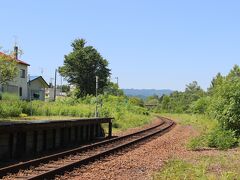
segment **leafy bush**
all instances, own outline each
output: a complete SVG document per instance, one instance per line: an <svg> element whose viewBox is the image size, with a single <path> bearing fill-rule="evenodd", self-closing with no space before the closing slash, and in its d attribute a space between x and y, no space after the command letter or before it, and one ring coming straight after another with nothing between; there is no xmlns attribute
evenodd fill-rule
<svg viewBox="0 0 240 180"><path fill-rule="evenodd" d="M190 140L187 145L187 148L191 150L199 150L203 147L207 146L207 140L206 135L201 135L196 137L195 137Z"/></svg>
<svg viewBox="0 0 240 180"><path fill-rule="evenodd" d="M10 93L5 92L1 94L1 99L4 100L14 101L18 101L19 99L18 95Z"/></svg>
<svg viewBox="0 0 240 180"><path fill-rule="evenodd" d="M137 97L130 97L129 99L129 103L134 105L143 107L144 105L144 104L143 100Z"/></svg>
<svg viewBox="0 0 240 180"><path fill-rule="evenodd" d="M12 116L12 117L16 117L20 115L22 111L21 102L19 99L19 97L17 95L9 93L3 93L1 94L0 111L0 117L4 118Z"/></svg>
<svg viewBox="0 0 240 180"><path fill-rule="evenodd" d="M238 140L235 132L230 130L225 130L219 126L219 124L217 120L209 118L209 117L205 115L193 114L195 115L183 114L164 114L162 115L173 119L174 119L178 122L183 125L190 125L196 128L197 128L200 133L197 137L193 137L187 144L187 148L191 150L197 150L201 149L205 147L212 147L220 149L227 149L233 147L237 144Z"/></svg>
<svg viewBox="0 0 240 180"><path fill-rule="evenodd" d="M0 117L24 117L28 115L39 116L61 116L84 117L93 117L95 113L95 108L96 98L92 96L87 96L81 99L77 99L70 97L57 99L57 101L55 102L31 101L31 102L16 100L2 100L0 104ZM98 103L99 113L101 117L114 117L113 126L114 128L123 130L129 128L143 125L149 122L151 119L148 112L145 108L135 105L130 102L129 98L124 96L100 95L98 98L99 102Z"/></svg>
<svg viewBox="0 0 240 180"><path fill-rule="evenodd" d="M198 100L193 102L190 107L190 111L193 113L198 114L202 114L206 113L211 100L210 97L206 96L206 97L199 98Z"/></svg>
<svg viewBox="0 0 240 180"><path fill-rule="evenodd" d="M12 117L16 117L20 115L22 111L21 104L20 106L19 102L14 102L3 100L1 100L0 107L0 117L4 118L12 116Z"/></svg>
<svg viewBox="0 0 240 180"><path fill-rule="evenodd" d="M226 129L230 129L234 131L239 135L240 135L240 90L239 92L240 86L240 77L239 79L240 68L236 65L226 77L222 77L220 83L213 87L212 91L213 95L211 100L210 113L218 120L222 127Z"/></svg>
<svg viewBox="0 0 240 180"><path fill-rule="evenodd" d="M218 129L213 130L207 134L202 134L199 136L192 138L187 145L187 147L191 150L200 150L201 148L208 147L216 148L221 150L225 150L236 146L238 145L238 140L236 137L234 132L230 130L225 130L220 128L216 128Z"/></svg>
<svg viewBox="0 0 240 180"><path fill-rule="evenodd" d="M224 150L227 149L231 148L237 145L238 141L238 140L235 135L235 132L234 132L230 130L226 130L219 128L211 132L208 136L208 146Z"/></svg>
<svg viewBox="0 0 240 180"><path fill-rule="evenodd" d="M172 159L170 160L169 160L162 170L153 177L154 180L171 180L176 179L180 180L185 179L196 179L197 176L200 179L208 179L207 173L206 172L206 168L204 164L195 165L185 161L176 159Z"/></svg>

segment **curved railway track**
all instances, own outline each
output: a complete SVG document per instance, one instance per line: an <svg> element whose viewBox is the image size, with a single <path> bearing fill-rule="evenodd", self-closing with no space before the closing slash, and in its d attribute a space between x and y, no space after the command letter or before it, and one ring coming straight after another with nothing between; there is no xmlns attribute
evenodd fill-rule
<svg viewBox="0 0 240 180"><path fill-rule="evenodd" d="M51 179L58 175L64 174L64 172L73 170L75 168L101 158L119 151L132 145L148 139L157 135L162 134L168 131L175 123L167 118L159 117L161 119L161 123L153 127L149 128L130 134L123 136L105 140L100 142L78 148L56 154L36 159L29 161L6 167L0 169L0 178L13 179Z"/></svg>

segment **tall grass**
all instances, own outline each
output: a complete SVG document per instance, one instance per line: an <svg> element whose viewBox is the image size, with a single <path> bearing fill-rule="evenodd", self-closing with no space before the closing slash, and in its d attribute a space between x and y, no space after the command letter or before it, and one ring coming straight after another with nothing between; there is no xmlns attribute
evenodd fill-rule
<svg viewBox="0 0 240 180"><path fill-rule="evenodd" d="M85 104L80 104L70 105L59 102L49 102L37 101L34 101L30 102L22 102L21 105L23 109L22 112L23 113L30 115L32 112L32 115L37 116L64 116L83 117L89 117L93 116L94 108L93 106Z"/></svg>
<svg viewBox="0 0 240 180"><path fill-rule="evenodd" d="M96 99L95 97L89 96L81 99L69 98L61 98L54 102L32 101L33 102L22 101L13 97L6 95L0 102L0 118L13 117L18 117L22 114L37 116L57 116L80 117L94 117L95 113ZM151 117L146 109L131 103L131 102L127 97L121 96L111 96L106 95L102 96L99 96L98 101L99 99L98 105L99 113L100 117L112 117L116 119L113 122L113 128L115 129L122 130L143 125L151 121Z"/></svg>
<svg viewBox="0 0 240 180"><path fill-rule="evenodd" d="M207 133L214 129L218 126L218 121L214 119L210 118L206 115L196 114L173 114L165 113L160 115L167 117L168 117L175 120L180 124L185 125L190 125L196 128L202 133Z"/></svg>
<svg viewBox="0 0 240 180"><path fill-rule="evenodd" d="M190 125L194 127L199 131L200 135L196 137L194 137L188 142L187 147L192 150L198 150L205 147L211 147L219 149L224 150L237 146L239 139L235 136L235 132L230 130L226 130L221 128L217 120L211 118L205 115L192 114L164 114L162 115L176 120L179 124L186 125Z"/></svg>
<svg viewBox="0 0 240 180"><path fill-rule="evenodd" d="M154 180L180 180L184 179L188 180L197 179L201 180L214 179L212 180L218 179L222 180L239 179L240 177L240 172L238 166L238 164L237 155L232 155L229 157L225 157L221 155L216 156L218 157L211 156L208 156L195 159L194 160L193 162L189 162L185 160L176 159L172 159L168 161L161 171L155 174L153 177Z"/></svg>
<svg viewBox="0 0 240 180"><path fill-rule="evenodd" d="M21 114L22 110L21 103L18 96L14 94L6 93L2 93L0 96L1 96L0 105L0 117L7 117L11 116L15 117L20 115L18 114Z"/></svg>

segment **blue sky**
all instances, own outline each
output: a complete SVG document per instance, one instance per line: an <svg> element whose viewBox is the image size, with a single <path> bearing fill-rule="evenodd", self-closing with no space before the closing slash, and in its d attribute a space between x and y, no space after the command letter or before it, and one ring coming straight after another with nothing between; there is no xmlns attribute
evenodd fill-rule
<svg viewBox="0 0 240 180"><path fill-rule="evenodd" d="M119 77L120 88L146 88L184 90L185 85L196 79L205 90L209 85L211 80L218 72L225 74L236 64L240 63L240 1L228 0L199 0L195 1L189 0L123 0L119 1L103 0L92 0L88 1L74 0L44 0L40 1L26 0L19 1L8 0L1 2L0 10L1 14L0 43L4 50L12 49L16 35L19 47L25 51L21 58L31 64L30 75L41 75L41 68L47 83L54 74L54 69L63 64L63 56L71 51L71 42L77 38L83 38L87 40L88 44L94 46L109 62L109 66L112 70L112 78Z"/></svg>

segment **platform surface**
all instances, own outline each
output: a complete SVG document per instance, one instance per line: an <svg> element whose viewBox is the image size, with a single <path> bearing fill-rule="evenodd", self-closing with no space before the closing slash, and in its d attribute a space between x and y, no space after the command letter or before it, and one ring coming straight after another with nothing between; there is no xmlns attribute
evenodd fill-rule
<svg viewBox="0 0 240 180"><path fill-rule="evenodd" d="M61 127L72 126L77 124L80 125L92 124L101 123L107 123L111 122L113 118L84 118L80 119L76 119L56 120L0 120L0 133L8 131L21 131L38 128L44 128L49 127L47 128Z"/></svg>

